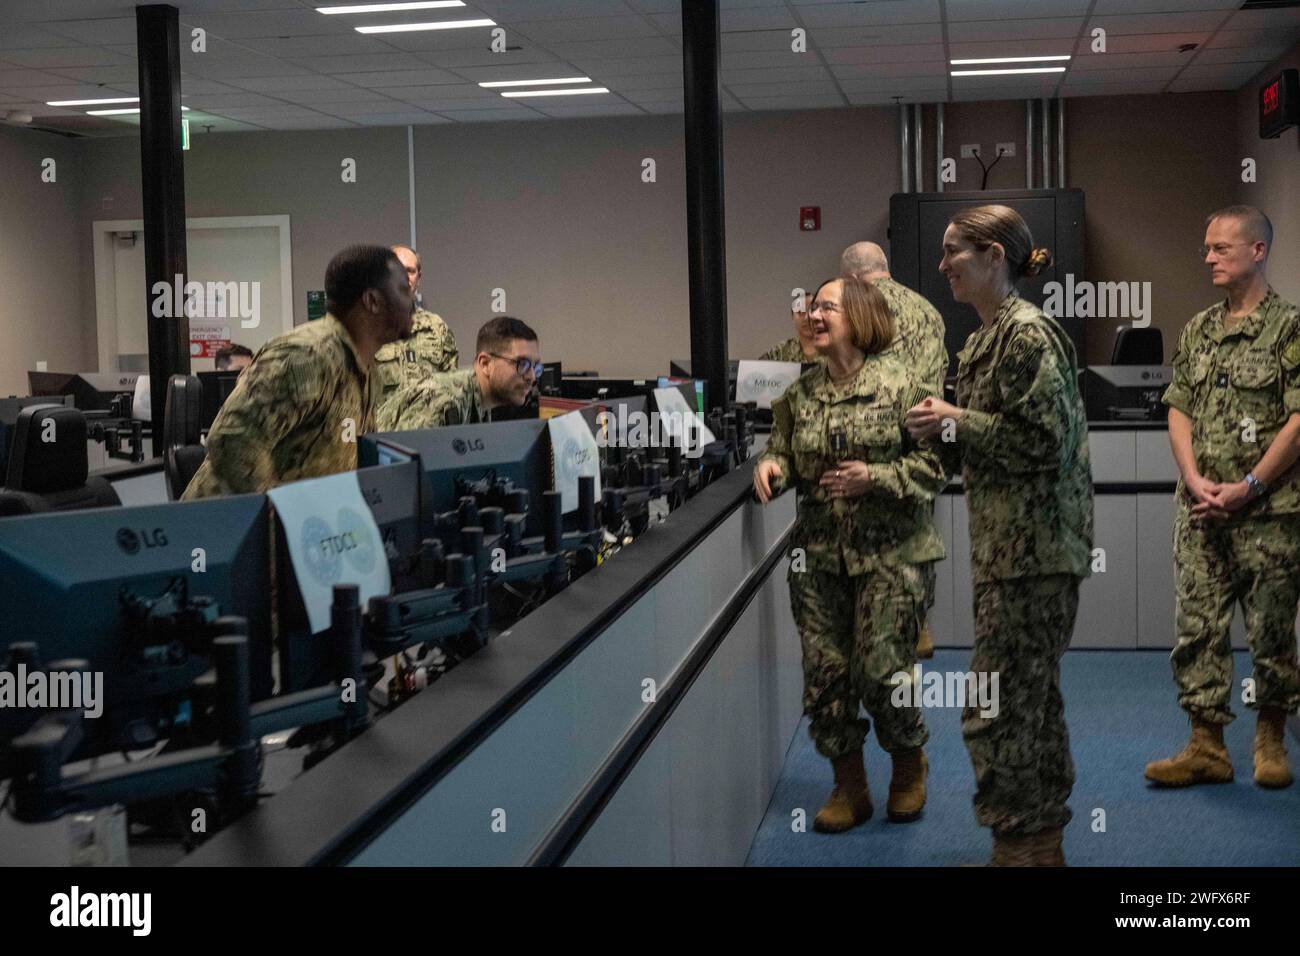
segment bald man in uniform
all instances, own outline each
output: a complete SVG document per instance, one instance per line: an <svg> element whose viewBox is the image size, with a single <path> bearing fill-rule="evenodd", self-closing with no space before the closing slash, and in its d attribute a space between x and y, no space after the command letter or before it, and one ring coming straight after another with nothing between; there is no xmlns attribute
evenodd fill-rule
<svg viewBox="0 0 1300 956"><path fill-rule="evenodd" d="M943 396L943 380L948 368L948 357L944 343L945 326L938 310L924 297L890 277L887 259L882 248L874 242L863 241L852 244L843 251L840 262L840 273L870 282L884 295L895 321L896 337L887 351L896 353L902 361L934 395ZM925 573L927 619L923 622L917 647L918 658L932 658L934 651L934 642L927 615L935 600L935 567L931 563L923 566Z"/></svg>
<svg viewBox="0 0 1300 956"><path fill-rule="evenodd" d="M400 387L421 382L436 374L455 371L458 359L458 350L454 335L441 316L419 307L415 312L411 334L406 339L387 345L380 349L375 358L381 402L389 397ZM419 255L409 247L398 244L390 247L402 264L406 274L411 295L416 296L422 276L422 265Z"/></svg>

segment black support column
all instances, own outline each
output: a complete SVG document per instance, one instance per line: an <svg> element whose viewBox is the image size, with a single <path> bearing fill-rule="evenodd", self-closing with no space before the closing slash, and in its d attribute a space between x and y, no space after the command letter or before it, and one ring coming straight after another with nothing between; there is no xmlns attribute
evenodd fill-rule
<svg viewBox="0 0 1300 956"><path fill-rule="evenodd" d="M157 281L172 286L178 274L183 284L187 273L178 9L168 5L136 6L137 44L141 130L140 134L146 286L151 403L155 454L161 454L166 388L171 375L190 373L189 329L183 301L173 301L172 315L154 317L152 289Z"/></svg>
<svg viewBox="0 0 1300 956"><path fill-rule="evenodd" d="M706 381L708 406L725 406L727 399L727 319L722 127L719 96L720 24L718 0L682 0L690 323L692 374Z"/></svg>

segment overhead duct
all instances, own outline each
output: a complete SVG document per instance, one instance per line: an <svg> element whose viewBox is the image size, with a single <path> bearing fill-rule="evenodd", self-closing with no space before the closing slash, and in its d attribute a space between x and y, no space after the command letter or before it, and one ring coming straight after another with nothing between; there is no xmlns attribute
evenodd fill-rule
<svg viewBox="0 0 1300 956"><path fill-rule="evenodd" d="M1059 97L1056 99L1057 119L1057 188L1066 189L1065 160L1065 134L1064 99Z"/></svg>
<svg viewBox="0 0 1300 956"><path fill-rule="evenodd" d="M1034 189L1033 174L1034 162L1033 158L1034 128L1034 101L1030 98L1026 103L1026 133L1025 152L1026 174L1025 189Z"/></svg>
<svg viewBox="0 0 1300 956"><path fill-rule="evenodd" d="M943 177L944 149L944 104L940 101L936 106L936 164L935 187L936 192L942 192L944 188Z"/></svg>
<svg viewBox="0 0 1300 956"><path fill-rule="evenodd" d="M914 125L914 160L913 165L916 192L924 192L922 133L923 105L918 103L913 105Z"/></svg>
<svg viewBox="0 0 1300 956"><path fill-rule="evenodd" d="M907 105L899 103L900 153L901 192L906 193L912 190L909 166L910 150L910 133L909 110Z"/></svg>
<svg viewBox="0 0 1300 956"><path fill-rule="evenodd" d="M1042 113L1041 138L1042 172L1042 187L1046 189L1052 188L1050 158L1050 100L1042 97L1041 102Z"/></svg>

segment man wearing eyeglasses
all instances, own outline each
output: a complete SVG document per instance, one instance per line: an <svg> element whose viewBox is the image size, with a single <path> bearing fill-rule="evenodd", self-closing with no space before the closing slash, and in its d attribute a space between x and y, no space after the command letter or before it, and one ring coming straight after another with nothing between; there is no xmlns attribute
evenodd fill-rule
<svg viewBox="0 0 1300 956"><path fill-rule="evenodd" d="M1242 605L1253 665L1252 681L1242 702L1258 712L1254 749L1254 780L1261 787L1287 787L1292 781L1284 744L1286 716L1300 707L1300 682L1295 625L1300 593L1300 364L1300 311L1270 288L1265 272L1274 234L1265 214L1250 206L1230 206L1209 216L1202 255L1214 285L1226 294L1225 300L1195 315L1181 333L1173 363L1173 382L1164 394L1172 450L1180 470L1173 538L1176 579L1176 643L1171 659L1181 705L1193 724L1190 743L1179 755L1147 764L1145 777L1163 787L1232 782L1234 773L1222 732L1234 717L1230 705L1234 683L1229 628L1236 603Z"/></svg>
<svg viewBox="0 0 1300 956"><path fill-rule="evenodd" d="M384 402L376 416L379 431L396 431L485 422L493 408L504 406L518 407L525 404L542 371L538 336L528 325L516 318L499 315L484 324L477 335L475 359L471 368L433 376L401 387Z"/></svg>

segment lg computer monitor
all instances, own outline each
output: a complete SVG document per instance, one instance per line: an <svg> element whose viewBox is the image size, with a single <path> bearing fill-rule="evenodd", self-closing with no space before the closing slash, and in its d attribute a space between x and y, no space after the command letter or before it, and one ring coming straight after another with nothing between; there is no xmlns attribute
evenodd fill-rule
<svg viewBox="0 0 1300 956"><path fill-rule="evenodd" d="M239 371L214 371L197 373L200 382L202 399L201 407L200 428L205 431L210 428L225 401L234 390L239 378Z"/></svg>

